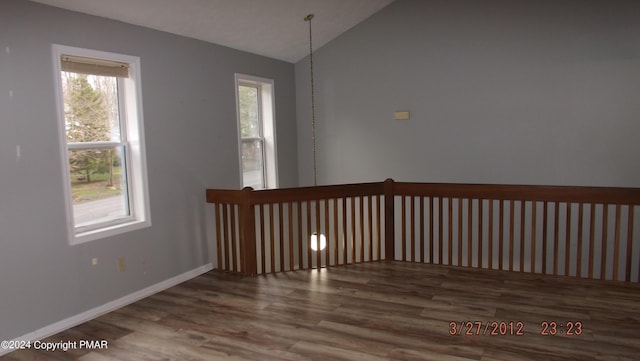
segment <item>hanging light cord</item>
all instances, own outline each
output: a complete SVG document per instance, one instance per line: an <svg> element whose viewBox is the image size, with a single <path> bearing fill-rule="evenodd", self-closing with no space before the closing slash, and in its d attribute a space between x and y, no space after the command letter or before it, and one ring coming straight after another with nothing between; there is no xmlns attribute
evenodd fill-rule
<svg viewBox="0 0 640 361"><path fill-rule="evenodd" d="M309 41L310 75L311 97L311 116L312 120L311 124L312 132L313 159L314 186L317 186L317 168L316 145L316 131L315 108L314 79L313 62L312 32L311 20L312 20L314 16L313 14L309 14L303 20L308 21L309 25Z"/></svg>

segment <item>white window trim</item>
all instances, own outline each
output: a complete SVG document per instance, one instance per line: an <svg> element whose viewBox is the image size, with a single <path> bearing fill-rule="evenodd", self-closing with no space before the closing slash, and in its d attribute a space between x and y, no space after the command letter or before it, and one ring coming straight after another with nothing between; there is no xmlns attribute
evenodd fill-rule
<svg viewBox="0 0 640 361"><path fill-rule="evenodd" d="M259 111L262 116L262 128L261 133L264 140L264 145L263 150L265 158L265 171L266 189L271 189L278 188L279 181L278 177L276 126L275 101L275 91L274 80L265 78L236 73L235 77L236 119L238 139L239 172L240 186L241 188L243 185L242 154L242 139L239 104L238 86L242 83L256 84L260 86L261 99L258 101L261 108Z"/></svg>
<svg viewBox="0 0 640 361"><path fill-rule="evenodd" d="M52 55L60 147L60 157L64 181L64 197L69 243L73 245L104 238L151 226L143 122L140 62L139 57L81 48L52 44ZM129 196L132 216L124 218L114 222L105 222L98 227L85 230L76 228L74 222L71 185L68 159L61 76L61 58L63 54L121 62L129 64L129 78L123 79L125 89L122 100L126 103L125 112L126 126L124 130L127 134L127 141L128 145L125 149L128 154L126 165Z"/></svg>

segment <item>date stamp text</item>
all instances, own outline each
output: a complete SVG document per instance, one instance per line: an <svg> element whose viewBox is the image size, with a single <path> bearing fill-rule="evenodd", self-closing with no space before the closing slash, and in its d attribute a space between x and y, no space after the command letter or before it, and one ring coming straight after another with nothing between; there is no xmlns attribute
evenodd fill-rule
<svg viewBox="0 0 640 361"><path fill-rule="evenodd" d="M465 320L463 321L450 321L448 333L453 336L524 336L526 333L537 334L544 336L555 336L559 335L570 336L580 336L583 332L583 323L580 321L563 321L545 320L533 325L526 325L524 321L497 321Z"/></svg>

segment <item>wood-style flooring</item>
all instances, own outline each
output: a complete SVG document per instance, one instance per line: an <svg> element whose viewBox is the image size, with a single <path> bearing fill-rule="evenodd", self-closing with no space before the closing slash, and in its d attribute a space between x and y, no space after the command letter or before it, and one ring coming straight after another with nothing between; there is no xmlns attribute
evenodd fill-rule
<svg viewBox="0 0 640 361"><path fill-rule="evenodd" d="M535 361L570 360L640 360L640 285L429 265L395 262L383 262L245 278L214 271L51 337L45 341L107 340L108 348L101 350L38 351L20 350L4 356L2 360L72 360L93 361L116 360L447 360L528 360ZM556 335L541 335L543 322L556 323ZM566 335L568 322L573 322L573 335ZM451 335L451 321L462 334ZM580 335L576 325L581 322Z"/></svg>

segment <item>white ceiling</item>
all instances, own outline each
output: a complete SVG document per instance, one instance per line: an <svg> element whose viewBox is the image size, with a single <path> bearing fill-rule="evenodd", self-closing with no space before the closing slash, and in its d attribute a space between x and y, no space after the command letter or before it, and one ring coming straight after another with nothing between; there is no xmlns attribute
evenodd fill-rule
<svg viewBox="0 0 640 361"><path fill-rule="evenodd" d="M312 21L314 50L318 48L383 8L395 0L31 0L36 2L112 19L193 38L294 63L306 56L309 52L308 33L308 23L303 20L308 13L316 15Z"/></svg>

